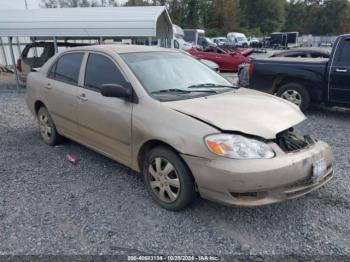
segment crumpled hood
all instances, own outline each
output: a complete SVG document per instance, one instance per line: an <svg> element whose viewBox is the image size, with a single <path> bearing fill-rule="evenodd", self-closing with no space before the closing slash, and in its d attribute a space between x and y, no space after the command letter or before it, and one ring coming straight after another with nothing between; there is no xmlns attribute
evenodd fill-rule
<svg viewBox="0 0 350 262"><path fill-rule="evenodd" d="M229 92L217 95L192 99L167 102L163 103L170 108L187 115L194 117L220 129L226 131L234 131L257 136L267 139L274 139L278 133L296 125L306 119L304 115L295 105L274 96L248 89L241 88L233 92Z"/></svg>

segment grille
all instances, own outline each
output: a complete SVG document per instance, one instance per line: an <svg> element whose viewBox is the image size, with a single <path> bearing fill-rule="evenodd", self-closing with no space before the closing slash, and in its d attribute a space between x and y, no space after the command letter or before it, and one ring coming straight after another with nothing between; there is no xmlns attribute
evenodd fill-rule
<svg viewBox="0 0 350 262"><path fill-rule="evenodd" d="M282 132L277 135L276 142L283 151L288 153L291 152L295 152L303 149L308 147L312 145L316 142L314 139L307 135L303 136L303 137L296 135L293 131L289 130Z"/></svg>

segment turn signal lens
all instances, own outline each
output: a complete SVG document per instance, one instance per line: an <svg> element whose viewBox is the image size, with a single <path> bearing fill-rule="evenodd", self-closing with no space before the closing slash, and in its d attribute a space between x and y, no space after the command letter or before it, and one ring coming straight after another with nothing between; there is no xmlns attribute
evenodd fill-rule
<svg viewBox="0 0 350 262"><path fill-rule="evenodd" d="M211 151L219 155L225 155L227 152L232 150L232 149L229 145L222 143L217 143L213 141L208 140L207 143L207 145Z"/></svg>

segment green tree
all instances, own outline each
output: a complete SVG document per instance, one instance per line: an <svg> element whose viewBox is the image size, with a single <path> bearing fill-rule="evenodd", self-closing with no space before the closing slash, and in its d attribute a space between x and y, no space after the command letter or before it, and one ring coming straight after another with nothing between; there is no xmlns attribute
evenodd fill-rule
<svg viewBox="0 0 350 262"><path fill-rule="evenodd" d="M240 0L239 7L239 24L241 28L257 32L259 31L264 34L269 33L280 30L283 26L285 21L286 13L286 0Z"/></svg>
<svg viewBox="0 0 350 262"><path fill-rule="evenodd" d="M184 21L188 28L196 28L200 26L200 12L201 0L182 0L182 4L184 5L185 10L185 14Z"/></svg>
<svg viewBox="0 0 350 262"><path fill-rule="evenodd" d="M229 31L234 31L238 29L237 17L237 13L239 2L238 0L214 0L209 2L206 14L209 16L203 24L206 28L208 27L214 29L222 34L226 34Z"/></svg>
<svg viewBox="0 0 350 262"><path fill-rule="evenodd" d="M165 5L173 22L183 28L202 28L206 30L208 36L214 36L225 35L231 31L238 31L246 33L248 35L263 35L276 31L297 31L303 34L328 35L330 34L335 35L350 32L350 0L231 0L127 0L123 5L132 6L159 5ZM41 6L47 8L74 7L118 6L118 0L41 0Z"/></svg>
<svg viewBox="0 0 350 262"><path fill-rule="evenodd" d="M308 7L306 2L301 0L291 0L291 1L287 3L286 15L286 19L283 31L296 31L301 33L305 33L306 32L305 27L305 20L307 17L307 9Z"/></svg>
<svg viewBox="0 0 350 262"><path fill-rule="evenodd" d="M308 0L304 2L307 4L306 11L306 17L304 20L305 29L300 31L303 33L309 33L319 35L335 35L350 32L350 4L348 0Z"/></svg>
<svg viewBox="0 0 350 262"><path fill-rule="evenodd" d="M350 30L350 4L348 0L326 0L324 3L321 14L322 15L318 16L323 18L323 23L320 23L324 34L339 34L348 33Z"/></svg>
<svg viewBox="0 0 350 262"><path fill-rule="evenodd" d="M127 6L142 6L149 5L149 2L146 0L129 0L124 4Z"/></svg>

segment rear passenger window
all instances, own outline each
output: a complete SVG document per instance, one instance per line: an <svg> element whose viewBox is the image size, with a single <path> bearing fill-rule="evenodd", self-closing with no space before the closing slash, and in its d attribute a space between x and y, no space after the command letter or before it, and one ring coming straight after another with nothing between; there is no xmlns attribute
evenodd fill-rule
<svg viewBox="0 0 350 262"><path fill-rule="evenodd" d="M66 54L60 57L56 63L57 64L53 65L49 74L49 77L53 78L56 80L64 82L71 84L78 84L79 75L81 63L83 58L84 53L69 53L71 54Z"/></svg>
<svg viewBox="0 0 350 262"><path fill-rule="evenodd" d="M117 84L125 86L126 82L125 79L120 71L113 61L107 57L103 55L95 54L90 54L87 63L85 73L85 81L84 83L85 87L93 89L99 91L102 85L107 84Z"/></svg>

